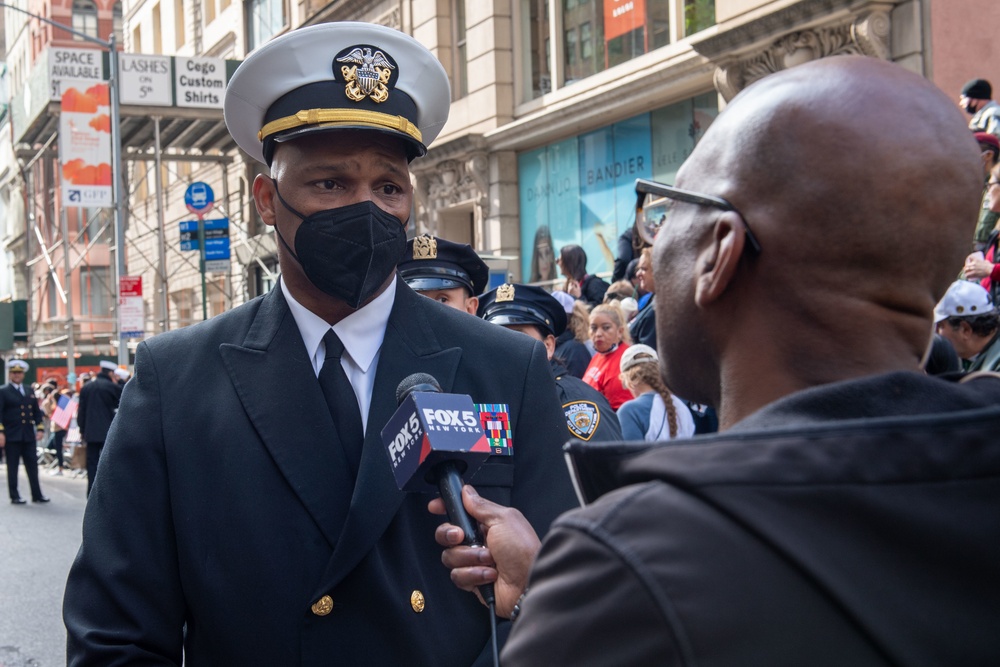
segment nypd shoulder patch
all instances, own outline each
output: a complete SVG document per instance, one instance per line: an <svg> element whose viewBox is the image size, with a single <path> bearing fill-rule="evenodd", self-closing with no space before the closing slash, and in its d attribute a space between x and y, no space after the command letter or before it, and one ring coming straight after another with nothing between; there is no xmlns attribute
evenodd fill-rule
<svg viewBox="0 0 1000 667"><path fill-rule="evenodd" d="M574 401L563 405L568 430L574 437L588 442L596 431L600 421L600 411L595 403L588 401Z"/></svg>

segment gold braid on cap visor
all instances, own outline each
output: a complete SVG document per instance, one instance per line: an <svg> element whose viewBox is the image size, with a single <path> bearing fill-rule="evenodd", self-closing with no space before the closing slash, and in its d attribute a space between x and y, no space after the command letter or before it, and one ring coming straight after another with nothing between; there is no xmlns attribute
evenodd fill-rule
<svg viewBox="0 0 1000 667"><path fill-rule="evenodd" d="M390 129L403 133L422 144L422 135L419 129L405 117L360 109L312 109L300 111L293 115L277 119L266 124L258 133L258 138L261 142L266 138L277 133L300 127L312 125L358 125L381 129Z"/></svg>

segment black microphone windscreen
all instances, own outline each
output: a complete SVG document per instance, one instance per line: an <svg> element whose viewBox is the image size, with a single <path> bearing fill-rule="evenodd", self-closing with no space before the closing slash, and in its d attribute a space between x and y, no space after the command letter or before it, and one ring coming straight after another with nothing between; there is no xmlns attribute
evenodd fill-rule
<svg viewBox="0 0 1000 667"><path fill-rule="evenodd" d="M398 386L396 392L397 405L402 403L408 395L414 391L428 391L441 392L442 390L440 385L434 377L425 373L414 373L403 379Z"/></svg>

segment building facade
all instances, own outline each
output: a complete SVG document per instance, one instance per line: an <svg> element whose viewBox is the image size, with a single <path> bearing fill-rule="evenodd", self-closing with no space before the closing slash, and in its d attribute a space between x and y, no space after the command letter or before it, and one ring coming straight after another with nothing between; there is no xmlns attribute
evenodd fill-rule
<svg viewBox="0 0 1000 667"><path fill-rule="evenodd" d="M416 196L408 233L430 233L471 244L513 280L551 285L558 283L553 256L563 244L576 243L588 252L590 273L609 274L619 236L633 225L636 177L672 182L679 167L728 100L761 76L818 58L854 54L890 60L928 77L953 97L967 78L985 77L1000 85L1000 50L991 34L972 35L971 15L978 25L1000 25L1000 4L990 0L332 0L126 0L124 5L78 0L47 4L30 0L25 7L75 26L121 31L126 54L172 57L172 67L203 57L234 67L251 49L288 30L321 22L353 20L381 23L412 35L438 56L452 80L451 119L425 156L411 164ZM168 107L122 104L128 200L127 274L142 276L146 336L200 320L261 294L274 285L278 275L274 234L257 217L251 194L253 179L264 168L246 159L225 134L219 105L185 109L179 101ZM83 325L115 328L114 275L110 236L100 237L108 212L66 209L73 269L64 276L47 265L61 265L59 234L45 235L62 223L53 177L51 133L24 134L14 122L10 131L9 164L0 164L0 207L9 212L0 231L11 274L5 283L15 298L28 298L34 329L28 345L36 356L66 352L65 345L52 343L69 324L80 330L75 344L101 346ZM181 224L192 219L183 195L192 182L206 182L216 193L213 215L229 220L230 268L202 276L196 254L181 249ZM12 104L24 104L33 64L53 45L81 45L57 30L16 17L7 9L5 31ZM74 315L69 318L59 290L66 292ZM96 298L94 283L112 286Z"/></svg>

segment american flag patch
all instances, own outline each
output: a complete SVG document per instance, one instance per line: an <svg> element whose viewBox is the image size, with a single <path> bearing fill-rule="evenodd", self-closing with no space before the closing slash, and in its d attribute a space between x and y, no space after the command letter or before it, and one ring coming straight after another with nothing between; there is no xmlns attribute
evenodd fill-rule
<svg viewBox="0 0 1000 667"><path fill-rule="evenodd" d="M512 430L510 425L509 410L508 404L495 404L491 403L481 404L476 403L475 407L479 412L481 426L489 442L491 455L508 456L512 455Z"/></svg>

